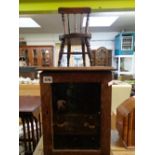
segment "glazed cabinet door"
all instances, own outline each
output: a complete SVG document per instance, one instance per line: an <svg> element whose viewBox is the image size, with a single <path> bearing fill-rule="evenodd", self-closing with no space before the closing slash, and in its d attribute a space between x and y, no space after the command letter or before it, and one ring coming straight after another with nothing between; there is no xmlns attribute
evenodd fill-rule
<svg viewBox="0 0 155 155"><path fill-rule="evenodd" d="M48 67L49 66L53 66L53 53L54 55L53 48L54 50L53 46L21 46L19 49L19 59L21 66L44 66Z"/></svg>

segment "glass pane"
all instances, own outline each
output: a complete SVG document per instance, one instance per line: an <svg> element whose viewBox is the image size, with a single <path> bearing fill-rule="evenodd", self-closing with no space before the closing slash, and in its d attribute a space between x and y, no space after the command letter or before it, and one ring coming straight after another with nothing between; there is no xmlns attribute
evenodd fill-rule
<svg viewBox="0 0 155 155"><path fill-rule="evenodd" d="M57 84L52 84L52 89L53 95L52 93L53 113L53 117L54 125L53 123L54 131L54 148L57 149L95 149L99 148L100 144L100 91L100 87L99 83L61 83Z"/></svg>
<svg viewBox="0 0 155 155"><path fill-rule="evenodd" d="M50 66L50 51L47 49L42 49L42 65L45 66Z"/></svg>
<svg viewBox="0 0 155 155"><path fill-rule="evenodd" d="M132 50L133 36L122 36L122 50Z"/></svg>
<svg viewBox="0 0 155 155"><path fill-rule="evenodd" d="M33 49L33 60L34 66L37 66L38 64L38 53L37 49Z"/></svg>

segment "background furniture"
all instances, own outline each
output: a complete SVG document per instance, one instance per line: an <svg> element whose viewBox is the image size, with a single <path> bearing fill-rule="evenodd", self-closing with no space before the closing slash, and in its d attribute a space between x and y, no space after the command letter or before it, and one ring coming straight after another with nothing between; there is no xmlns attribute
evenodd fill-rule
<svg viewBox="0 0 155 155"><path fill-rule="evenodd" d="M98 155L100 154L105 155L110 155L110 142L111 120L111 86L108 85L112 78L112 72L113 68L109 67L99 67L62 67L44 68L40 68L41 72L40 80L41 88L42 111L43 125L43 141L44 155L50 155L48 154L59 155L66 155L70 154L75 155L83 154Z"/></svg>
<svg viewBox="0 0 155 155"><path fill-rule="evenodd" d="M117 73L118 77L122 75L133 75L134 77L134 59L135 43L135 33L133 32L123 32L119 33L119 34L115 36L115 53L114 60L116 64L117 71L114 73Z"/></svg>
<svg viewBox="0 0 155 155"><path fill-rule="evenodd" d="M58 37L61 42L60 49L58 62L58 66L62 65L61 64L62 55L65 54L67 54L67 66L69 66L70 56L72 54L82 54L83 61L83 65L86 66L85 58L85 54L88 54L90 60L90 64L92 64L90 50L90 45L89 41L91 37L91 35L92 34L88 33L88 29L89 15L91 11L91 8L85 7L87 8L59 8L58 11L62 16L62 21L64 30L64 34ZM82 52L72 52L71 47L72 45L76 45L75 44L81 45ZM86 20L85 25L82 25L84 14L86 18ZM64 48L66 44L67 46L67 53L64 53ZM85 45L87 49L87 52L85 52Z"/></svg>
<svg viewBox="0 0 155 155"><path fill-rule="evenodd" d="M125 146L126 147L131 147L135 145L135 97L131 97L129 98L122 103L117 109L117 115L116 122L116 126L120 136L122 139Z"/></svg>
<svg viewBox="0 0 155 155"><path fill-rule="evenodd" d="M37 79L38 77L37 76L38 74L35 66L21 66L23 67L19 67L19 77L27 78L28 77L31 79Z"/></svg>
<svg viewBox="0 0 155 155"><path fill-rule="evenodd" d="M23 135L24 136L20 137L19 141L24 143L24 149L25 155L32 155L34 150L37 145L42 134L41 127L41 120L40 116L41 100L39 96L20 96L19 99L19 116L21 120L23 128Z"/></svg>
<svg viewBox="0 0 155 155"><path fill-rule="evenodd" d="M54 50L53 46L47 46L43 45L37 46L22 46L22 44L19 48L19 58L24 57L26 61L26 66L53 66L53 58Z"/></svg>
<svg viewBox="0 0 155 155"><path fill-rule="evenodd" d="M49 67L54 65L53 61L54 57L54 50L53 46L44 46L46 45L40 46L27 46L21 45L19 48L19 76L27 78L28 77L32 79L36 79L38 74L36 70L37 67L40 66L49 66Z"/></svg>
<svg viewBox="0 0 155 155"><path fill-rule="evenodd" d="M116 64L116 69L118 69L114 72L118 75L118 77L126 75L127 76L131 76L129 75L133 76L134 79L134 71L135 63L134 65L135 61L135 56L133 55L116 55L115 57L114 55L114 60Z"/></svg>
<svg viewBox="0 0 155 155"><path fill-rule="evenodd" d="M92 65L95 66L112 66L112 50L106 49L105 47L101 47L95 50L92 50L91 54L92 58L92 63L93 61Z"/></svg>
<svg viewBox="0 0 155 155"><path fill-rule="evenodd" d="M135 42L134 44L135 40L135 33L133 32L123 32L119 33L117 36L116 34L115 41L115 55L133 55L135 48Z"/></svg>

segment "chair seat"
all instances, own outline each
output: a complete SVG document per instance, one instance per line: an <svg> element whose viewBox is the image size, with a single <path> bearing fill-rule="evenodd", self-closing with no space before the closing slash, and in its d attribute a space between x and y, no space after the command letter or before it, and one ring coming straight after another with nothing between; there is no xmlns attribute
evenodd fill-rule
<svg viewBox="0 0 155 155"><path fill-rule="evenodd" d="M71 33L69 34L64 34L59 36L59 40L68 39L79 38L77 39L86 38L90 39L91 38L91 34L90 33L84 34L86 33Z"/></svg>
<svg viewBox="0 0 155 155"><path fill-rule="evenodd" d="M91 39L91 34L87 34L77 33L70 33L72 34L68 34L60 35L59 38L60 41L65 40L65 44L67 44L68 38L70 40L72 45L74 45L81 44L81 40L84 39Z"/></svg>

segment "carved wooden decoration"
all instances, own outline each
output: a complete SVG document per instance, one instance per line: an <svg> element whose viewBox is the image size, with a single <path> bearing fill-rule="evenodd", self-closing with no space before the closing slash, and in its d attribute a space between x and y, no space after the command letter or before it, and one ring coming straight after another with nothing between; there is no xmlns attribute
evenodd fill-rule
<svg viewBox="0 0 155 155"><path fill-rule="evenodd" d="M94 50L92 51L93 63L94 66L111 66L112 56L112 50L109 50L104 47L101 47L96 50Z"/></svg>

